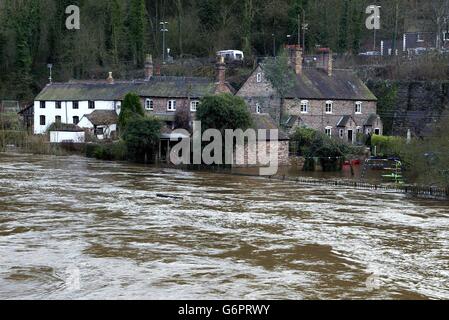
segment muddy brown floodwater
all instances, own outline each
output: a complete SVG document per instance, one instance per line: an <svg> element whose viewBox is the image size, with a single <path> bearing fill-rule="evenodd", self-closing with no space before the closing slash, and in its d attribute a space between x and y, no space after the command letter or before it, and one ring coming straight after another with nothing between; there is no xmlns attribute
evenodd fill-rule
<svg viewBox="0 0 449 320"><path fill-rule="evenodd" d="M418 200L399 194L305 186L286 182L208 173L185 172L127 164L102 162L78 157L58 157L0 154L0 299L196 299L388 299L449 298L449 203ZM157 193L183 198L158 198Z"/></svg>

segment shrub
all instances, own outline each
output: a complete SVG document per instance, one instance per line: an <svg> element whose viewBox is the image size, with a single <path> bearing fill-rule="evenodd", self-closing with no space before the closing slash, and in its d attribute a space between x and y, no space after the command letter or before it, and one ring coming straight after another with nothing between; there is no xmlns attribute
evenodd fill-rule
<svg viewBox="0 0 449 320"><path fill-rule="evenodd" d="M104 144L95 144L91 143L86 145L85 152L87 157L107 161L122 161L127 160L127 152L125 143L122 141L112 143Z"/></svg>
<svg viewBox="0 0 449 320"><path fill-rule="evenodd" d="M379 156L394 157L400 157L404 147L406 143L405 139L400 137L387 136L383 136L373 135L371 138L371 145L377 149L377 153Z"/></svg>

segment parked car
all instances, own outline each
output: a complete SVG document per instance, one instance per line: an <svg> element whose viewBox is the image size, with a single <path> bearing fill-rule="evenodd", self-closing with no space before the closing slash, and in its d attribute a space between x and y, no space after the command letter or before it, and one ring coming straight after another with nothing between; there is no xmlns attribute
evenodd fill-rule
<svg viewBox="0 0 449 320"><path fill-rule="evenodd" d="M381 56L381 52L377 51L369 51L367 52L359 53L359 56Z"/></svg>

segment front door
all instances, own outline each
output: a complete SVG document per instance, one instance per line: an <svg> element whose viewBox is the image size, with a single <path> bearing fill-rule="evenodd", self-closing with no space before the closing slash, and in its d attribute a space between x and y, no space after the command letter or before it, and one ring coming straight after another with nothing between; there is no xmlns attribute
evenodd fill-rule
<svg viewBox="0 0 449 320"><path fill-rule="evenodd" d="M353 142L353 130L348 130L348 142L352 144Z"/></svg>

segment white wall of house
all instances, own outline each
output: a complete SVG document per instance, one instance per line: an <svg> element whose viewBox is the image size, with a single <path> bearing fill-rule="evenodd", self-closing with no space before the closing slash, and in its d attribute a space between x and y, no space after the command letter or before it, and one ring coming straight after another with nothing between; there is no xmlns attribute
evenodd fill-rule
<svg viewBox="0 0 449 320"><path fill-rule="evenodd" d="M41 134L45 133L50 125L56 122L56 118L57 116L61 117L61 123L73 124L74 117L78 117L78 121L82 119L84 115L89 114L96 110L116 110L119 115L121 102L119 101L95 101L95 109L89 109L89 101L79 101L79 108L74 110L72 101L61 101L61 109L56 109L56 101L45 101L45 108L41 108L40 101L34 101L34 134ZM41 124L41 116L45 116L45 124Z"/></svg>
<svg viewBox="0 0 449 320"><path fill-rule="evenodd" d="M58 131L51 131L50 134L50 142L53 143L71 142L76 143L84 143L85 141L85 133L83 132L78 132Z"/></svg>

